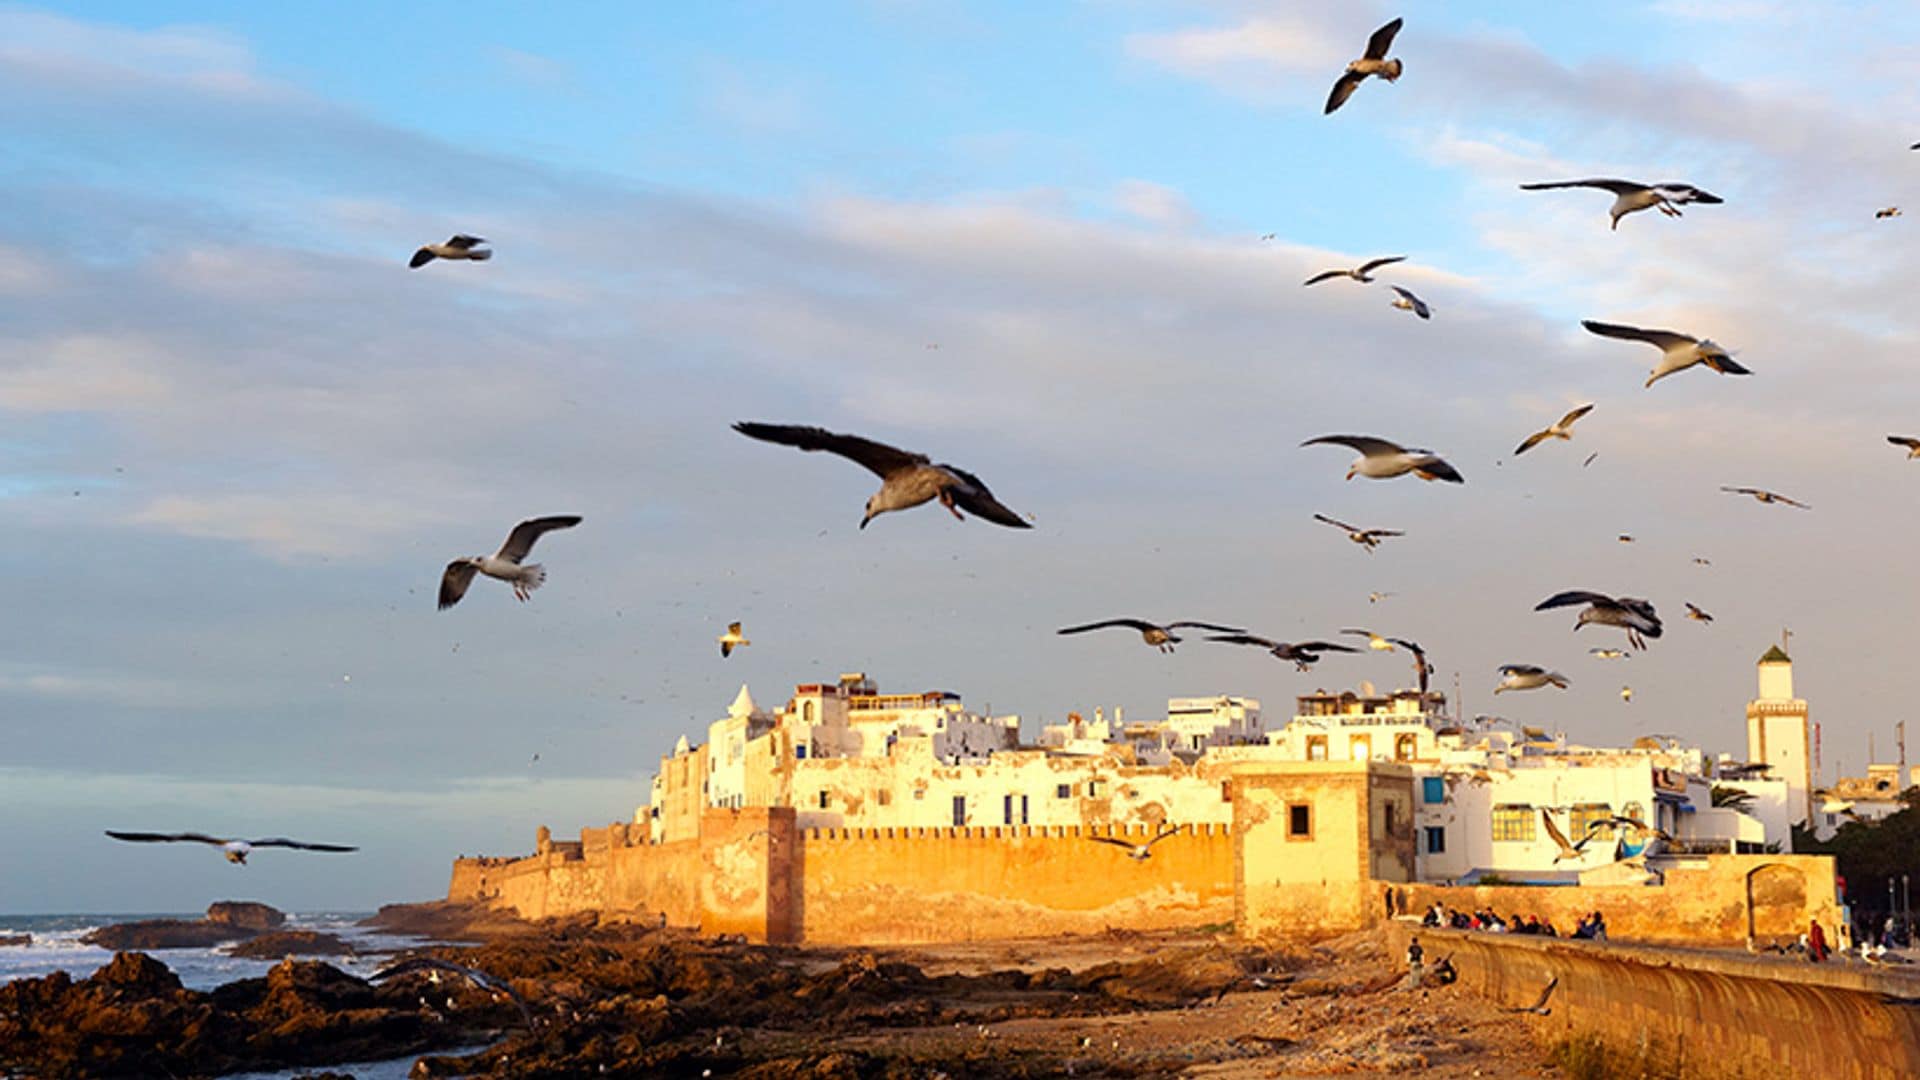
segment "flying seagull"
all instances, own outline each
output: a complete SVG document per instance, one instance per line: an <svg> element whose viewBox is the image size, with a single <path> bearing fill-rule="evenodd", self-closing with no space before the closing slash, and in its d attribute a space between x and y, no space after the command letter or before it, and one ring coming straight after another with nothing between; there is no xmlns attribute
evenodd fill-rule
<svg viewBox="0 0 1920 1080"><path fill-rule="evenodd" d="M1550 980L1541 993L1538 999L1530 1006L1507 1008L1507 1012L1524 1012L1544 1016L1550 1014L1550 1009L1547 1003L1557 985L1558 979L1555 975Z"/></svg>
<svg viewBox="0 0 1920 1080"><path fill-rule="evenodd" d="M1569 680L1561 674L1534 665L1508 664L1498 668L1503 678L1493 691L1496 695L1504 691L1519 691L1535 689L1550 685L1563 689L1568 688Z"/></svg>
<svg viewBox="0 0 1920 1080"><path fill-rule="evenodd" d="M256 847L276 847L327 852L355 852L358 847L302 842L280 837L252 840L220 838L194 832L172 834L105 830L105 834L117 840L143 843L166 842L198 842L222 848L226 859L233 864L245 864L248 856Z"/></svg>
<svg viewBox="0 0 1920 1080"><path fill-rule="evenodd" d="M1630 534L1618 534L1617 540L1621 543L1635 543L1635 537Z"/></svg>
<svg viewBox="0 0 1920 1080"><path fill-rule="evenodd" d="M1350 62L1342 76L1335 83L1328 98L1323 115L1332 113L1342 106L1367 76L1376 75L1390 82L1396 81L1402 72L1403 66L1401 60L1385 58L1395 36L1402 26L1403 19L1396 18L1375 31L1370 37L1363 57Z"/></svg>
<svg viewBox="0 0 1920 1080"><path fill-rule="evenodd" d="M1463 477L1447 462L1431 451L1415 448L1407 448L1377 437L1349 435L1326 435L1306 440L1301 446L1324 444L1344 445L1358 452L1363 456L1353 462L1346 475L1349 481L1356 475L1377 479L1394 478L1410 472L1425 480L1442 480L1453 483L1464 483Z"/></svg>
<svg viewBox="0 0 1920 1080"><path fill-rule="evenodd" d="M1893 445L1906 447L1908 451L1907 457L1909 460L1920 458L1920 438L1901 436L1889 435L1886 440Z"/></svg>
<svg viewBox="0 0 1920 1080"><path fill-rule="evenodd" d="M1811 506L1768 490L1748 487L1721 486L1720 491L1728 493L1749 496L1764 504L1781 504L1810 511Z"/></svg>
<svg viewBox="0 0 1920 1080"><path fill-rule="evenodd" d="M1395 256L1374 259L1352 269L1337 269L1323 271L1306 280L1302 286L1308 286L1335 278L1346 277L1361 283L1369 283L1374 280L1370 273L1380 267L1405 260L1406 256Z"/></svg>
<svg viewBox="0 0 1920 1080"><path fill-rule="evenodd" d="M1423 320L1430 319L1431 314L1429 306L1422 300L1410 291L1399 285L1390 286L1397 295L1390 305L1397 309L1411 311Z"/></svg>
<svg viewBox="0 0 1920 1080"><path fill-rule="evenodd" d="M1099 629L1115 627L1126 627L1139 631L1145 643L1165 653L1174 652L1174 645L1184 640L1171 631L1180 628L1195 628L1227 633L1242 633L1242 629L1194 621L1178 621L1165 624L1156 624L1136 619L1120 618L1065 628L1055 631L1060 635L1072 635Z"/></svg>
<svg viewBox="0 0 1920 1080"><path fill-rule="evenodd" d="M1361 529L1323 515L1316 513L1312 516L1319 521L1344 530L1352 541L1363 546L1369 554L1378 546L1382 539L1404 536L1402 531L1382 529Z"/></svg>
<svg viewBox="0 0 1920 1080"><path fill-rule="evenodd" d="M1701 566L1710 566L1712 565L1709 559L1702 557L1693 557L1691 560L1693 564Z"/></svg>
<svg viewBox="0 0 1920 1080"><path fill-rule="evenodd" d="M1723 199L1689 184L1672 182L1647 184L1624 180L1599 178L1568 181L1531 183L1519 185L1522 190L1546 190L1581 187L1595 188L1613 193L1616 197L1609 211L1613 229L1617 230L1619 219L1629 213L1657 206L1663 214L1674 217L1683 216L1676 205L1698 202L1705 204L1721 204Z"/></svg>
<svg viewBox="0 0 1920 1080"><path fill-rule="evenodd" d="M1654 345L1663 352L1662 359L1656 363L1644 385L1648 388L1656 381L1666 376L1702 363L1723 375L1749 375L1751 371L1736 363L1725 349L1708 339L1698 339L1688 335L1666 330L1651 330L1584 319L1581 325L1596 335L1619 339L1641 341Z"/></svg>
<svg viewBox="0 0 1920 1080"><path fill-rule="evenodd" d="M1881 219L1886 219L1901 216L1901 211L1899 207L1895 206L1890 206L1876 211L1875 216L1876 220Z"/></svg>
<svg viewBox="0 0 1920 1080"><path fill-rule="evenodd" d="M1598 452L1596 451L1589 454L1583 462L1583 468L1590 466L1598 456Z"/></svg>
<svg viewBox="0 0 1920 1080"><path fill-rule="evenodd" d="M727 632L717 638L723 658L729 657L734 648L747 646L752 643L742 635L742 622L733 622L729 624Z"/></svg>
<svg viewBox="0 0 1920 1080"><path fill-rule="evenodd" d="M1589 654L1601 659L1631 659L1631 653L1618 649L1599 647L1589 649Z"/></svg>
<svg viewBox="0 0 1920 1080"><path fill-rule="evenodd" d="M1320 654L1326 652L1358 653L1358 649L1347 645L1322 641L1312 641L1293 643L1281 642L1249 634L1234 634L1221 636L1210 636L1206 640L1216 642L1257 646L1267 649L1277 658L1294 662L1299 671L1305 672L1321 659Z"/></svg>
<svg viewBox="0 0 1920 1080"><path fill-rule="evenodd" d="M1129 857L1136 861L1144 861L1151 858L1150 848L1161 840L1176 834L1178 830L1168 829L1159 832L1145 843L1137 844L1115 837L1101 837L1097 836L1087 837L1090 841L1114 845L1127 850Z"/></svg>
<svg viewBox="0 0 1920 1080"><path fill-rule="evenodd" d="M1423 697L1428 692L1430 676L1434 673L1434 667L1427 659L1424 651L1419 644L1409 639L1389 638L1388 641L1405 649L1412 655L1417 678L1418 688Z"/></svg>
<svg viewBox="0 0 1920 1080"><path fill-rule="evenodd" d="M1623 702L1630 704L1633 696L1633 692L1631 686L1623 685L1620 692Z"/></svg>
<svg viewBox="0 0 1920 1080"><path fill-rule="evenodd" d="M445 972L462 978L476 987L494 994L504 994L515 1003L530 1031L535 1030L535 1021L525 1000L505 981L480 970L427 956L412 956L387 965L370 976L369 981L378 982L426 971L428 980L436 985L441 981L440 973Z"/></svg>
<svg viewBox="0 0 1920 1080"><path fill-rule="evenodd" d="M490 249L475 246L487 243L486 239L464 234L456 234L443 243L428 244L417 249L409 263L410 269L417 269L436 259L482 261L490 259L493 253Z"/></svg>
<svg viewBox="0 0 1920 1080"><path fill-rule="evenodd" d="M1586 835L1577 843L1570 843L1566 835L1553 820L1550 811L1542 807L1541 814L1543 824L1549 836L1560 849L1553 861L1556 865L1559 861L1579 859L1584 855L1584 849L1594 836L1594 827L1590 827Z"/></svg>
<svg viewBox="0 0 1920 1080"><path fill-rule="evenodd" d="M1567 606L1584 605L1577 618L1575 630L1589 623L1619 627L1626 631L1629 643L1636 649L1646 649L1644 638L1659 638L1662 632L1662 625L1653 605L1647 600L1627 597L1615 598L1594 592L1575 590L1558 593L1539 603L1534 610L1539 611Z"/></svg>
<svg viewBox="0 0 1920 1080"><path fill-rule="evenodd" d="M1370 604L1377 603L1385 599L1398 595L1393 592L1382 592L1376 591L1369 593L1368 599Z"/></svg>
<svg viewBox="0 0 1920 1080"><path fill-rule="evenodd" d="M858 463L883 479L881 489L867 501L861 529L881 513L911 508L936 499L959 520L964 520L962 509L976 517L1010 528L1029 529L1031 525L996 499L980 478L956 466L932 463L927 456L852 435L829 432L817 427L739 422L732 429L748 437L810 451L828 451Z"/></svg>
<svg viewBox="0 0 1920 1080"><path fill-rule="evenodd" d="M1686 617L1692 620L1707 623L1714 622L1713 616L1690 602L1683 602L1686 609Z"/></svg>
<svg viewBox="0 0 1920 1080"><path fill-rule="evenodd" d="M559 515L525 520L516 525L497 553L456 559L445 568L438 595L438 609L445 610L457 604L465 594L476 572L511 583L515 597L523 602L546 581L546 569L540 564L522 564L539 538L546 532L574 527L584 519L577 515Z"/></svg>
<svg viewBox="0 0 1920 1080"><path fill-rule="evenodd" d="M1568 412L1547 428L1536 432L1527 437L1514 452L1515 456L1522 454L1544 440L1551 438L1571 441L1573 424L1586 415L1594 407L1591 403L1576 408Z"/></svg>
<svg viewBox="0 0 1920 1080"><path fill-rule="evenodd" d="M1394 651L1394 645L1391 640L1369 630L1360 628L1344 628L1340 631L1344 634L1360 636L1368 638L1368 648L1373 651Z"/></svg>

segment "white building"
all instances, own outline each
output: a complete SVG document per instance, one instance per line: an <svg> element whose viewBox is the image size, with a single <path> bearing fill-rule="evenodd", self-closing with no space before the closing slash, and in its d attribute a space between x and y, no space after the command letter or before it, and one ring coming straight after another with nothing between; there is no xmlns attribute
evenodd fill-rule
<svg viewBox="0 0 1920 1080"><path fill-rule="evenodd" d="M1812 763L1808 702L1794 696L1791 658L1778 646L1773 646L1758 661L1758 696L1747 704L1748 762L1767 766L1769 777L1785 781L1788 791L1788 814L1795 825L1815 822L1812 800Z"/></svg>

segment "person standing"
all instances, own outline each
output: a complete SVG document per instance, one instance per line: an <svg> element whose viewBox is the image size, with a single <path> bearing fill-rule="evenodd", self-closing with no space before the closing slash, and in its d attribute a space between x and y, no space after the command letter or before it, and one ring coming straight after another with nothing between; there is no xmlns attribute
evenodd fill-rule
<svg viewBox="0 0 1920 1080"><path fill-rule="evenodd" d="M1413 988L1419 988L1422 984L1424 973L1424 951L1416 935L1410 938L1410 942L1406 953L1408 968L1408 987Z"/></svg>
<svg viewBox="0 0 1920 1080"><path fill-rule="evenodd" d="M1810 962L1818 963L1827 960L1828 950L1825 934L1820 924L1816 921L1810 921L1810 927L1808 933L1808 955Z"/></svg>

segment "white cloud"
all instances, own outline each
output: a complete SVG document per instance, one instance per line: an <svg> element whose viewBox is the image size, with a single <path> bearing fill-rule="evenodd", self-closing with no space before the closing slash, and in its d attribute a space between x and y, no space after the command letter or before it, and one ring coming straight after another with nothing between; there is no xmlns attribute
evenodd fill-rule
<svg viewBox="0 0 1920 1080"><path fill-rule="evenodd" d="M171 397L175 386L165 370L172 362L162 349L139 336L99 334L76 330L72 333L0 344L0 409L37 412L104 412L149 409Z"/></svg>

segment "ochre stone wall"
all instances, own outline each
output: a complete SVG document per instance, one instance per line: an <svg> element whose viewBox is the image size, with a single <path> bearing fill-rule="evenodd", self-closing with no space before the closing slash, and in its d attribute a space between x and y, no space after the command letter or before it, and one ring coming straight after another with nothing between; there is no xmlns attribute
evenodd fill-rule
<svg viewBox="0 0 1920 1080"><path fill-rule="evenodd" d="M1385 915L1383 880L1403 882L1411 877L1413 862L1412 774L1405 766L1362 762L1316 762L1245 768L1233 778L1233 860L1236 928L1248 937L1324 936L1358 929ZM1300 822L1293 819L1296 808L1305 812Z"/></svg>
<svg viewBox="0 0 1920 1080"><path fill-rule="evenodd" d="M1394 955L1402 955L1409 935L1418 934L1429 962L1449 955L1463 986L1505 1007L1532 1005L1550 979L1558 978L1546 1018L1523 1014L1544 1046L1574 1034L1594 1034L1630 1054L1644 1047L1663 1075L1719 1080L1802 1077L1824 1080L1899 1080L1920 1075L1920 979L1859 965L1817 964L1774 957L1463 931L1432 931L1404 921L1393 923L1389 935Z"/></svg>
<svg viewBox="0 0 1920 1080"><path fill-rule="evenodd" d="M795 918L799 939L812 943L896 943L1041 936L1065 933L1098 933L1109 927L1150 930L1230 922L1233 902L1230 835L1225 827L1188 827L1155 843L1147 860L1133 860L1125 849L1093 840L1097 835L1144 843L1152 837L1145 827L1000 827L931 829L807 830L797 849Z"/></svg>

